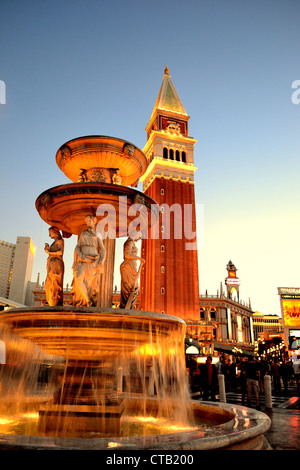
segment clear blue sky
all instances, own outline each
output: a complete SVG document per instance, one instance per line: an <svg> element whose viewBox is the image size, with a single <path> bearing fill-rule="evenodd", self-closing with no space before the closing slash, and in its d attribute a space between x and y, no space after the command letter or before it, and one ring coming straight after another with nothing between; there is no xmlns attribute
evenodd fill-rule
<svg viewBox="0 0 300 470"><path fill-rule="evenodd" d="M1 2L0 28L1 48L0 77L6 84L6 104L0 104L0 147L1 163L0 214L1 218L0 239L14 243L18 235L31 236L37 248L33 277L39 272L45 277L46 255L43 250L44 242L49 242L48 227L40 218L35 208L35 200L43 190L69 181L55 164L55 153L62 144L72 138L92 134L110 135L126 139L143 148L146 142L146 127L162 81L164 66L168 65L172 79L190 119L190 135L198 140L195 150L197 204L204 205L204 243L199 246L200 291L215 294L226 274L225 266L230 259L236 264L241 281L241 298L247 300L250 296L253 309L267 314L280 313L277 286L300 287L299 213L300 207L299 177L300 173L300 106L292 103L292 81L300 79L299 59L300 55L300 1L163 0L143 1L58 0L46 1L11 1ZM72 266L72 238L67 244L65 263ZM71 282L71 275L66 275L66 282Z"/></svg>

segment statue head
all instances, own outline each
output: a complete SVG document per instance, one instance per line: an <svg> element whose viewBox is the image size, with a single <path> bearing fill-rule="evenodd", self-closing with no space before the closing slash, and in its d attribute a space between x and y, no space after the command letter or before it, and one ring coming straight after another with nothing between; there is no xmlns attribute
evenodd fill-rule
<svg viewBox="0 0 300 470"><path fill-rule="evenodd" d="M85 219L86 224L90 227L95 227L95 226L97 222L97 217L92 214L90 214L86 216Z"/></svg>
<svg viewBox="0 0 300 470"><path fill-rule="evenodd" d="M61 234L58 228L54 226L51 226L49 229L49 234L51 238L62 238L61 235Z"/></svg>
<svg viewBox="0 0 300 470"><path fill-rule="evenodd" d="M125 143L123 147L123 155L128 158L132 157L134 153L135 149L134 145L133 145L129 143Z"/></svg>

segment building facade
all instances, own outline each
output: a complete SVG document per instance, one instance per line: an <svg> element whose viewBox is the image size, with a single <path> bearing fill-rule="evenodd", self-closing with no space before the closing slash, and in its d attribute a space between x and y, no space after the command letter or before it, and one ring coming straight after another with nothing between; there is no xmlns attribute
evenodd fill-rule
<svg viewBox="0 0 300 470"><path fill-rule="evenodd" d="M210 295L206 292L200 295L200 319L197 325L193 324L192 337L202 345L205 353L216 354L225 353L229 355L246 356L253 356L255 349L253 326L253 313L250 298L248 303L241 301L239 294L239 279L236 275L237 269L230 260L226 267L227 271L227 276L225 280L225 290L221 282L220 289L216 295Z"/></svg>
<svg viewBox="0 0 300 470"><path fill-rule="evenodd" d="M194 339L205 346L205 352L210 352L212 355L215 351L219 353L223 352L230 355L247 356L254 355L254 351L255 347L254 343L252 317L253 313L250 306L242 302L229 299L226 295L221 293L216 295L209 295L205 294L200 296L200 315L201 319L198 323L198 328L193 328L193 339Z"/></svg>

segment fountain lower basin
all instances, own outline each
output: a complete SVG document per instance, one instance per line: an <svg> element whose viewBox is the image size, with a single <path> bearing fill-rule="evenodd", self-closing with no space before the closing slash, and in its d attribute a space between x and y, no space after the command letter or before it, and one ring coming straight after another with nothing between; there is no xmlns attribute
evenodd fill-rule
<svg viewBox="0 0 300 470"><path fill-rule="evenodd" d="M60 450L102 450L106 451L113 450L187 450L255 450L270 449L269 445L263 435L269 428L271 423L269 417L261 412L241 406L219 403L191 401L195 422L188 427L173 426L169 423L159 420L156 425L151 422L151 418L143 418L143 423L149 423L152 428L152 434L144 435L97 437L97 434L90 434L88 438L29 435L19 435L1 432L3 424L0 428L0 449ZM126 397L125 399L128 416L127 423L137 418L131 414L132 409L138 410L144 406L144 400L140 397ZM152 410L157 409L157 400L153 399L148 404ZM159 428L160 432L154 432Z"/></svg>
<svg viewBox="0 0 300 470"><path fill-rule="evenodd" d="M36 345L47 354L60 359L54 381L40 391L33 389L18 399L7 394L1 405L0 436L0 448L52 449L143 450L257 449L266 448L266 443L263 434L270 428L270 420L267 415L252 409L222 403L202 402L190 400L185 372L184 352L185 322L178 318L161 314L121 309L101 309L85 307L38 307L34 308L11 309L0 315L0 321L16 335L28 343ZM25 434L22 428L22 420L27 421Z"/></svg>

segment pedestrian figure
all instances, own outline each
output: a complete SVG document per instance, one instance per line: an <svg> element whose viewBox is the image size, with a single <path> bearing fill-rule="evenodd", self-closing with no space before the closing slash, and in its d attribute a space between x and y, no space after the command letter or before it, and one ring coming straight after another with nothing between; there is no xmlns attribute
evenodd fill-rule
<svg viewBox="0 0 300 470"><path fill-rule="evenodd" d="M230 390L236 388L236 362L232 363L230 359L228 359L226 364L223 367L223 372L225 380L225 385L227 390Z"/></svg>
<svg viewBox="0 0 300 470"><path fill-rule="evenodd" d="M218 358L220 359L219 360L216 364L217 372L219 374L223 373L222 370L222 369L224 365L225 361L223 356L222 356Z"/></svg>
<svg viewBox="0 0 300 470"><path fill-rule="evenodd" d="M293 365L294 377L296 381L297 389L299 392L300 388L300 355L297 355L297 358L293 360Z"/></svg>
<svg viewBox="0 0 300 470"><path fill-rule="evenodd" d="M259 383L260 393L264 393L264 377L268 372L268 365L266 361L265 360L261 360L259 363L260 378Z"/></svg>
<svg viewBox="0 0 300 470"><path fill-rule="evenodd" d="M281 388L280 377L279 368L279 364L277 360L276 359L274 364L272 364L271 369L273 377L273 380L274 394L280 394Z"/></svg>
<svg viewBox="0 0 300 470"><path fill-rule="evenodd" d="M237 369L237 365L235 360L233 360L229 368L229 384L231 389L235 390L236 388Z"/></svg>
<svg viewBox="0 0 300 470"><path fill-rule="evenodd" d="M279 367L279 373L282 380L284 386L285 394L288 394L288 386L289 374L289 370L287 365L285 361L283 361L281 365Z"/></svg>
<svg viewBox="0 0 300 470"><path fill-rule="evenodd" d="M247 386L246 367L246 362L244 361L242 361L240 368L240 382L242 397L242 405L248 404L247 403Z"/></svg>
<svg viewBox="0 0 300 470"><path fill-rule="evenodd" d="M229 390L230 386L230 369L231 363L230 359L227 359L227 362L223 365L222 372L224 376L226 390Z"/></svg>
<svg viewBox="0 0 300 470"><path fill-rule="evenodd" d="M252 393L254 393L256 404L256 408L259 409L259 380L260 376L259 367L257 363L253 357L251 357L246 365L246 377L247 383L246 381L247 391L248 401L250 408L252 405Z"/></svg>
<svg viewBox="0 0 300 470"><path fill-rule="evenodd" d="M216 393L218 380L217 375L217 371L216 367L212 362L212 357L208 355L206 362L202 367L200 373L201 382L203 390L203 398L206 402L210 395L212 401L215 401L215 397Z"/></svg>

